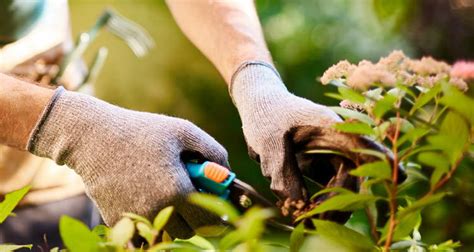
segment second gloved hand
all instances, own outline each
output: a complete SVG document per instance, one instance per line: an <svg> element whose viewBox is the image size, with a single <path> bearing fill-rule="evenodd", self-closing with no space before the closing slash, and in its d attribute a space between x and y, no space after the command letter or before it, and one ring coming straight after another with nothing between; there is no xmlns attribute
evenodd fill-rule
<svg viewBox="0 0 474 252"><path fill-rule="evenodd" d="M346 154L353 159L360 159L350 151L355 148L379 148L376 144L363 138L339 133L331 127L336 123L342 121L340 117L328 108L292 94L288 91L274 68L266 62L246 62L237 70L232 79L230 90L233 99L241 117L244 133L251 157L260 162L263 175L271 179L271 189L282 199L303 199L307 196L301 172L297 162L296 154L293 148L295 144L294 137L298 130L303 129L310 133L311 143L315 148L335 150ZM365 156L359 160L365 162L369 161Z"/></svg>
<svg viewBox="0 0 474 252"><path fill-rule="evenodd" d="M152 219L163 207L175 206L175 213L165 228L173 237L189 238L197 227L219 223L219 218L187 202L187 195L195 190L186 171L182 158L182 154L195 154L205 159L227 166L227 151L209 135L188 121L176 118L148 113L131 111L117 107L91 97L58 89L31 135L27 149L34 154L51 158L60 164L65 164L74 169L84 180L87 194L95 201L107 225L112 225L118 221L124 212L132 212Z"/></svg>

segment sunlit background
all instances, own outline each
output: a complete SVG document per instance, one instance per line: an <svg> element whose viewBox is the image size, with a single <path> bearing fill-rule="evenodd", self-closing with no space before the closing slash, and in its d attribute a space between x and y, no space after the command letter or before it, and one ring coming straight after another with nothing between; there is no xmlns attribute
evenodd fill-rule
<svg viewBox="0 0 474 252"><path fill-rule="evenodd" d="M326 68L343 59L355 62L364 59L375 60L395 49L401 49L414 58L428 54L451 63L459 59L474 59L474 0L396 0L392 1L372 0L331 0L257 0L258 10L269 46L277 67L290 91L319 103L330 104L335 102L322 95L329 89L320 85L317 80ZM104 100L131 109L161 113L189 119L212 135L228 149L231 165L241 179L268 193L268 182L262 177L257 164L248 158L239 117L229 97L226 85L212 65L184 36L176 25L163 1L145 0L133 1L129 0L105 1L71 0L70 6L73 31L75 36L91 27L104 9L110 7L145 27L157 43L151 53L143 58L136 58L124 43L104 30L86 53L86 62L90 62L99 47L106 46L109 50L109 56L95 87L96 95ZM457 188L452 196L425 211L422 233L426 242L435 243L448 239L461 240L464 246L461 251L471 251L474 247L474 178L472 170L466 167L459 170L451 186Z"/></svg>

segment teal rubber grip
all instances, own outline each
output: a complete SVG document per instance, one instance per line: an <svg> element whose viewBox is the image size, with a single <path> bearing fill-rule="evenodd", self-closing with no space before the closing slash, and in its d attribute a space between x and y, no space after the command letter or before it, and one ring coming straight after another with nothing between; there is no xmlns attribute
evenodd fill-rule
<svg viewBox="0 0 474 252"><path fill-rule="evenodd" d="M213 194L218 196L224 199L228 198L230 192L228 188L233 181L236 177L235 173L228 171L228 175L226 179L219 183L212 180L208 178L205 174L205 167L211 164L211 162L207 161L203 163L186 163L186 168L191 179L193 183L199 191Z"/></svg>

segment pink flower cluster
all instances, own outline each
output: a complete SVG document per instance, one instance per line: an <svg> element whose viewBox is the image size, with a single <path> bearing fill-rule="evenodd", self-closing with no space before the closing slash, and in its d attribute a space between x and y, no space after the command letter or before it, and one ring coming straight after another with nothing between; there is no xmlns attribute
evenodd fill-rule
<svg viewBox="0 0 474 252"><path fill-rule="evenodd" d="M474 80L474 61L458 61L452 66L450 74L454 77L460 78L466 80Z"/></svg>
<svg viewBox="0 0 474 252"><path fill-rule="evenodd" d="M361 61L356 65L352 64L345 60L329 68L319 80L325 85L334 80L343 80L349 87L360 90L366 90L370 87L376 85L380 85L388 87L394 87L397 83L409 86L417 85L428 88L432 87L441 80L446 80L452 85L463 91L468 89L465 79L474 78L474 63L460 62L452 68L447 63L433 59L432 57L424 57L419 60L411 59L402 52L398 50L393 52L386 57L382 57L376 64L366 60Z"/></svg>

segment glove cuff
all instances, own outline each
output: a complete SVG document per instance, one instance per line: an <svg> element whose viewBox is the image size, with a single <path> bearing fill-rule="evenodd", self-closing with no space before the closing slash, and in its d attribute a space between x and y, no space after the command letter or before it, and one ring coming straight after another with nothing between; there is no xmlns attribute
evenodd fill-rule
<svg viewBox="0 0 474 252"><path fill-rule="evenodd" d="M98 144L106 144L110 142L102 128L107 127L106 122L112 120L112 118L106 118L107 112L113 110L104 103L85 95L67 91L61 87L56 90L35 126L30 134L27 146L27 150L31 153L38 156L50 158L60 165L67 165L74 168L77 173L91 182L95 182L95 180L107 165L106 163L100 163L98 157L102 148L97 147ZM91 163L98 163L97 165L101 169L89 169Z"/></svg>
<svg viewBox="0 0 474 252"><path fill-rule="evenodd" d="M238 74L246 68L252 65L262 66L268 68L274 72L278 77L280 80L281 78L281 77L277 70L274 67L274 66L267 62L263 61L246 61L242 63L233 74L231 78L229 89L231 93L232 89L235 80Z"/></svg>
<svg viewBox="0 0 474 252"><path fill-rule="evenodd" d="M246 61L239 67L233 75L231 81L229 88L230 95L234 104L238 107L244 103L251 102L261 96L268 96L269 94L284 93L288 92L285 85L282 81L278 72L273 66L266 62L262 61Z"/></svg>
<svg viewBox="0 0 474 252"><path fill-rule="evenodd" d="M30 134L26 149L30 152L34 154L36 151L36 147L38 146L39 140L39 134L40 130L45 124L54 106L57 102L62 94L66 91L63 87L58 87L55 91L53 95L45 108L42 113L39 120L38 121Z"/></svg>

